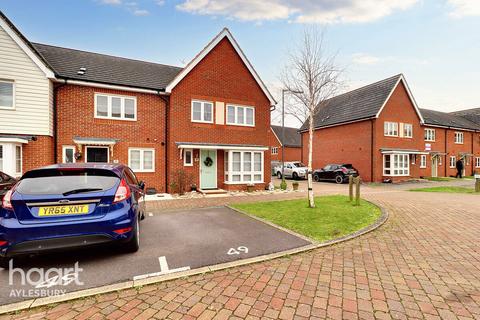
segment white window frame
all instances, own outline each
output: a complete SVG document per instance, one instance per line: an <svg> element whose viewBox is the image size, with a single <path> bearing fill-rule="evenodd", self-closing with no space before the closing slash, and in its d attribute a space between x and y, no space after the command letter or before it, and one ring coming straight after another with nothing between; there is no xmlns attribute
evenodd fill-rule
<svg viewBox="0 0 480 320"><path fill-rule="evenodd" d="M251 106L238 105L234 104L227 104L226 107L226 124L229 125L240 126L255 127L255 108ZM251 109L253 112L253 124L248 124L246 123L247 119L246 115L247 113L247 109ZM228 113L229 107L233 107L235 111L234 112L234 122L230 122L229 120ZM238 123L237 114L238 116L238 109L239 109L242 108L243 110L243 115L244 123Z"/></svg>
<svg viewBox="0 0 480 320"><path fill-rule="evenodd" d="M408 123L404 123L403 126L403 137L406 138L413 138L413 125ZM409 128L409 130L406 129Z"/></svg>
<svg viewBox="0 0 480 320"><path fill-rule="evenodd" d="M211 101L196 100L192 100L191 103L191 122L202 123L210 123L210 124L214 123L214 111L215 113L214 107L214 103ZM196 103L200 103L201 105L201 120L194 120L193 117L193 104ZM211 121L206 121L205 118L205 104L210 104L211 106Z"/></svg>
<svg viewBox="0 0 480 320"><path fill-rule="evenodd" d="M4 171L5 156L6 152L5 151L6 149L3 144L0 144L0 147L2 152L0 154L1 154L0 161L0 171L4 172L5 170Z"/></svg>
<svg viewBox="0 0 480 320"><path fill-rule="evenodd" d="M455 143L456 144L464 144L464 134L465 133L456 131L455 134L455 139L454 137Z"/></svg>
<svg viewBox="0 0 480 320"><path fill-rule="evenodd" d="M73 163L77 162L76 161L75 156L75 150L76 150L75 146L68 145L64 145L63 147L62 145L62 163L66 163L66 150L70 149L73 150Z"/></svg>
<svg viewBox="0 0 480 320"><path fill-rule="evenodd" d="M394 177L401 176L410 176L410 163L409 154L383 154L383 176L390 176ZM386 167L386 158L390 156L390 167ZM395 157L397 159L395 162ZM394 165L397 164L397 166ZM406 168L405 166L406 163Z"/></svg>
<svg viewBox="0 0 480 320"><path fill-rule="evenodd" d="M475 160L476 158L476 168L480 168L480 157L476 157Z"/></svg>
<svg viewBox="0 0 480 320"><path fill-rule="evenodd" d="M436 140L436 131L435 129L427 128L425 130L424 140L428 142L435 142Z"/></svg>
<svg viewBox="0 0 480 320"><path fill-rule="evenodd" d="M385 121L384 124L384 136L391 137L398 137L399 133L399 126L398 122L393 122Z"/></svg>
<svg viewBox="0 0 480 320"><path fill-rule="evenodd" d="M184 149L183 152L183 157L184 163L183 161L184 166L193 166L193 149ZM189 163L186 162L187 157L186 156L187 152L191 153L190 154L190 158L191 162Z"/></svg>
<svg viewBox="0 0 480 320"><path fill-rule="evenodd" d="M97 146L91 145L93 146L85 146L85 154L84 159L85 163L88 163L87 158L88 160L88 149L91 148L102 148L107 149L107 163L110 163L110 148L107 146Z"/></svg>
<svg viewBox="0 0 480 320"><path fill-rule="evenodd" d="M276 147L271 147L271 154L274 155L278 155L278 149L280 148Z"/></svg>
<svg viewBox="0 0 480 320"><path fill-rule="evenodd" d="M456 163L457 161L456 156L450 156L450 168L456 168Z"/></svg>
<svg viewBox="0 0 480 320"><path fill-rule="evenodd" d="M225 175L225 184L248 184L252 183L255 184L259 184L264 183L264 151L256 151L234 150L226 151L228 160L227 163ZM233 171L233 153L238 152L240 153L240 171ZM251 153L251 171L244 171L244 153ZM256 152L261 155L261 171L254 171L255 165L255 161L254 161ZM235 175L240 175L240 181L233 181L232 176ZM261 180L254 181L254 175L261 175ZM252 176L250 181L244 180L244 175L248 175Z"/></svg>
<svg viewBox="0 0 480 320"><path fill-rule="evenodd" d="M128 165L132 171L136 173L139 172L155 172L155 149L153 148L144 148L130 147L132 148L128 148ZM140 151L140 169L134 169L131 165L131 151ZM146 151L152 151L152 168L150 169L144 169L144 152Z"/></svg>
<svg viewBox="0 0 480 320"><path fill-rule="evenodd" d="M420 168L426 168L427 166L427 155L423 155L422 153L420 161Z"/></svg>
<svg viewBox="0 0 480 320"><path fill-rule="evenodd" d="M16 106L16 98L15 100L16 94L16 85L14 80L12 80L0 79L0 83L7 83L12 84L12 106L1 106L0 104L0 109L5 110L15 110Z"/></svg>
<svg viewBox="0 0 480 320"><path fill-rule="evenodd" d="M23 146L20 144L14 146L14 161L15 159L14 165L15 169L15 173L17 176L21 176L23 171ZM17 161L18 161L16 152L17 148L20 148L20 170L17 170Z"/></svg>
<svg viewBox="0 0 480 320"><path fill-rule="evenodd" d="M115 120L128 121L137 121L137 96L130 96L100 93L94 93L94 118L103 119ZM107 110L108 116L99 116L97 113L97 96L102 96L107 97ZM112 98L121 98L121 112L120 110L121 116L119 117L112 117ZM134 101L134 118L125 118L125 99L130 99Z"/></svg>
<svg viewBox="0 0 480 320"><path fill-rule="evenodd" d="M2 154L0 170L5 173L14 177L20 177L23 172L23 145L19 143L12 143L8 142L4 143L0 143L0 147L2 147ZM21 149L20 150L20 166L19 170L17 170L17 148Z"/></svg>

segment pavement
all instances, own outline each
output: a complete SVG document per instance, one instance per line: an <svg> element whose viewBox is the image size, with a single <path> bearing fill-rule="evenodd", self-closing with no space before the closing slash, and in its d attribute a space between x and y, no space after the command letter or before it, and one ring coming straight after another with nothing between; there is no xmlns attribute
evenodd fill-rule
<svg viewBox="0 0 480 320"><path fill-rule="evenodd" d="M194 276L63 303L50 307L39 308L3 317L7 319L31 318L60 319L146 319L150 318L163 319L325 319L480 319L480 242L478 238L480 227L480 199L478 195L411 192L404 191L421 184L402 186L363 186L363 198L379 204L390 213L390 218L383 226L373 232L343 243L277 259ZM329 184L314 184L316 194L345 193L346 187ZM473 182L461 180L449 184L466 185ZM205 204L223 201L216 198L205 200ZM424 183L430 186L446 183ZM291 197L303 196L292 192Z"/></svg>

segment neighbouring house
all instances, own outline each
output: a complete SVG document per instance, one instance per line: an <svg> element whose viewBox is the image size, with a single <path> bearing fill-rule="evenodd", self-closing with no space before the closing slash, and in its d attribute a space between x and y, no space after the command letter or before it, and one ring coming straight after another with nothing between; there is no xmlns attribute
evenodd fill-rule
<svg viewBox="0 0 480 320"><path fill-rule="evenodd" d="M14 100L16 107L11 107L11 103L0 110L0 115L11 120L9 124L0 128L0 145L8 140L11 145L24 147L20 161L24 168L17 168L17 175L33 167L58 162L107 162L128 164L145 184L161 192L176 192L184 184L189 191L191 184L203 189L242 189L253 183L257 189L263 189L270 181L270 109L276 102L244 54L228 29L224 29L189 63L183 68L37 43L30 43L2 13L0 51L8 49L12 56L11 60L0 56L0 84L6 83L4 91L0 90L0 102ZM11 160L5 161L7 168L14 167L19 158L12 147L4 148ZM32 106L32 99L45 94L47 98ZM27 67L17 66L9 62L23 59ZM29 79L34 72L38 79ZM14 83L13 89L9 89L8 83ZM32 89L43 90L41 95ZM26 120L33 122L25 126Z"/></svg>
<svg viewBox="0 0 480 320"><path fill-rule="evenodd" d="M455 175L455 162L459 159L463 160L465 165L465 174L470 175L476 170L480 170L480 125L458 115L419 108L403 75L397 75L337 96L329 99L314 118L315 133L313 149L313 168L320 168L329 163L351 163L358 169L364 181L380 182L386 180L398 181L422 177L450 176ZM308 157L308 130L307 121L301 128L303 144L303 159Z"/></svg>
<svg viewBox="0 0 480 320"><path fill-rule="evenodd" d="M282 162L282 145L284 148L284 161L300 161L302 157L302 146L301 135L298 130L298 128L284 127L284 131L282 131L282 126L271 125L270 138L270 146L271 158L272 162Z"/></svg>

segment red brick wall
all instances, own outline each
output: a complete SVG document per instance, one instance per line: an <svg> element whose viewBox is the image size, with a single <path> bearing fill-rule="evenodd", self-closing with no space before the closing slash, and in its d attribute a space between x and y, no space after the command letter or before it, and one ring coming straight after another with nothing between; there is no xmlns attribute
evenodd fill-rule
<svg viewBox="0 0 480 320"><path fill-rule="evenodd" d="M450 156L455 156L457 161L461 157L460 153L473 153L472 146L472 141L474 133L472 132L449 129L447 131L447 148L448 152L447 157L447 176L455 176L457 171L456 168L450 168ZM464 160L465 169L465 173L467 176L473 174L474 164L474 159L470 158L468 164ZM455 144L455 132L464 132L464 144Z"/></svg>
<svg viewBox="0 0 480 320"><path fill-rule="evenodd" d="M32 169L43 166L50 165L54 163L54 141L53 137L47 136L36 136L37 141L31 141L27 144L22 144L23 160L23 173Z"/></svg>
<svg viewBox="0 0 480 320"><path fill-rule="evenodd" d="M473 146L473 153L475 154L473 162L475 172L480 174L480 168L475 166L475 159L476 157L480 157L480 133L474 133Z"/></svg>
<svg viewBox="0 0 480 320"><path fill-rule="evenodd" d="M121 163L128 164L128 147L155 148L155 173L136 173L138 179L145 181L147 187L154 187L159 192L165 192L165 145L165 117L165 104L161 98L156 95L124 91L103 89L84 86L67 85L59 88L57 95L58 137L57 150L58 154L57 161L62 162L62 145L74 145L73 136L107 138L119 139L113 150L113 156L110 157L110 161L117 160ZM94 118L94 93L102 93L126 96L135 96L137 100L137 121L108 120ZM80 162L85 160L85 147L80 150L83 156Z"/></svg>
<svg viewBox="0 0 480 320"><path fill-rule="evenodd" d="M280 161L281 163L282 156L282 152L281 145L277 138L273 132L274 131L270 129L269 137L270 141L270 150L267 152L270 152L271 156L271 161ZM300 147L285 147L284 161L301 161L302 153L302 148ZM271 153L271 148L273 147L277 147L278 149L278 154L275 154L275 155Z"/></svg>
<svg viewBox="0 0 480 320"><path fill-rule="evenodd" d="M358 170L363 180L366 181L371 181L371 121L363 121L354 123L322 129L314 131L313 150L313 170L318 169L332 163L350 163ZM303 146L303 162L308 165L308 141L309 137L308 132L302 134Z"/></svg>
<svg viewBox="0 0 480 320"><path fill-rule="evenodd" d="M169 127L169 144L168 163L171 180L176 171L183 169L193 177L192 182L199 185L199 162L194 162L193 167L184 167L179 152L176 142L203 142L223 144L241 144L269 146L268 132L270 128L270 105L269 101L228 40L224 38L172 91L170 98ZM233 103L255 107L255 127L245 127L226 125L191 123L191 102L193 98L215 102ZM223 152L218 152L217 170L219 179L218 187L222 189L224 180L223 163ZM270 151L265 151L264 156L265 183L270 182Z"/></svg>
<svg viewBox="0 0 480 320"><path fill-rule="evenodd" d="M434 127L426 126L422 126L422 137L418 138L421 138L424 144L431 144L431 152L436 152L445 153L445 142L447 129L443 128ZM449 162L448 156L444 155L440 155L441 163L438 164L438 170L437 174L440 178L446 175ZM419 177L428 177L432 176L432 159L429 154L427 157L427 164L426 168L419 168ZM424 137L425 129L435 129L435 141L425 141ZM417 157L418 166L420 166L420 157Z"/></svg>

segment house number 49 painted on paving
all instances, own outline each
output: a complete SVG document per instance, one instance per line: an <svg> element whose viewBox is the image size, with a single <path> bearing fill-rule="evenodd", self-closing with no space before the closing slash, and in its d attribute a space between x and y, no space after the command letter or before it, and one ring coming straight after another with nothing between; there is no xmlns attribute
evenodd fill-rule
<svg viewBox="0 0 480 320"><path fill-rule="evenodd" d="M244 253L248 253L248 248L244 246L239 246L239 247L235 249L236 248L230 248L227 253L229 255L234 255Z"/></svg>

